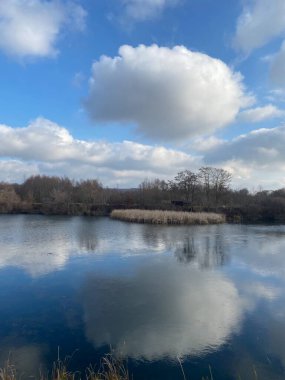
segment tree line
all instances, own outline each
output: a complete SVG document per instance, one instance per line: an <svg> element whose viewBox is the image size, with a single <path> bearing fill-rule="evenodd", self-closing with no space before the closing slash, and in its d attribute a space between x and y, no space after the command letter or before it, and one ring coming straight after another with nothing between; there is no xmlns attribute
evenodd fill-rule
<svg viewBox="0 0 285 380"><path fill-rule="evenodd" d="M194 211L216 211L225 213L230 221L285 221L285 188L272 191L261 190L254 193L245 188L237 190L231 187L232 177L230 173L223 169L211 167L202 167L197 171L185 170L180 172L172 179L167 181L159 179L145 179L137 188L127 189L117 189L105 187L99 180L95 179L76 181L63 177L41 175L31 176L20 184L0 183L0 213L31 213L77 215L106 215L116 208L133 208Z"/></svg>

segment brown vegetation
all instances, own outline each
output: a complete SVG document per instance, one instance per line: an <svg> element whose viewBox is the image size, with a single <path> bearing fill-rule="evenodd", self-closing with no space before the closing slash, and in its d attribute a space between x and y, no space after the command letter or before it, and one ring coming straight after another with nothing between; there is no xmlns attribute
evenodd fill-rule
<svg viewBox="0 0 285 380"><path fill-rule="evenodd" d="M113 209L133 209L177 211L212 212L225 214L228 221L247 221L285 222L285 189L270 191L262 190L250 193L247 189L234 190L230 188L231 174L225 170L211 167L202 167L197 173L187 170L181 171L171 180L167 181L158 179L151 180L145 179L137 188L127 189L112 189L104 187L98 180L73 181L65 177L33 176L29 178L22 184L14 184L0 183L0 213L20 213L54 215L109 215Z"/></svg>
<svg viewBox="0 0 285 380"><path fill-rule="evenodd" d="M39 370L38 376L34 374L28 376L30 379L39 380L129 380L134 378L130 375L126 365L123 361L111 354L108 354L102 358L100 367L97 369L91 366L87 368L83 374L77 370L76 372L68 370L68 360L62 361L58 359L53 365L51 372L44 374ZM9 359L1 369L0 367L0 380L20 380L28 377L26 373L19 373L16 366L12 364ZM185 380L189 378L185 373L181 360L177 356L177 359L181 369L181 374L180 379ZM211 366L209 366L209 375L200 380L214 380L214 378ZM259 378L255 366L253 366L251 375L257 380ZM240 374L237 379L241 379Z"/></svg>
<svg viewBox="0 0 285 380"><path fill-rule="evenodd" d="M113 210L111 214L111 218L126 221L140 223L163 224L185 224L189 225L202 224L217 224L225 222L225 216L221 214L216 213L200 212L195 213L193 212L173 211L151 210L129 209L125 210Z"/></svg>
<svg viewBox="0 0 285 380"><path fill-rule="evenodd" d="M102 358L100 367L97 371L91 366L87 368L84 375L79 372L73 372L68 370L66 361L62 361L58 359L53 365L51 373L44 374L39 371L39 376L32 376L33 379L46 380L129 380L129 376L128 371L126 367L122 361L116 358L110 354L109 354ZM2 368L0 368L0 380L21 380L24 374L18 373L16 366L14 365L8 360Z"/></svg>

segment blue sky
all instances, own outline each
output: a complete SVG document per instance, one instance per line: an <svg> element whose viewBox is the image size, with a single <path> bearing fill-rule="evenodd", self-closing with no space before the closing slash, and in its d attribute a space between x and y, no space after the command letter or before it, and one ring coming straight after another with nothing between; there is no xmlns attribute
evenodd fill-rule
<svg viewBox="0 0 285 380"><path fill-rule="evenodd" d="M76 179L87 178L99 178L105 185L124 187L137 185L146 178L170 179L181 169L197 170L201 166L210 165L227 169L233 174L235 188L246 186L253 190L261 188L270 189L285 186L285 106L285 4L282 0L130 0L2 0L0 4L0 153L0 180L20 182L32 174L66 175Z"/></svg>

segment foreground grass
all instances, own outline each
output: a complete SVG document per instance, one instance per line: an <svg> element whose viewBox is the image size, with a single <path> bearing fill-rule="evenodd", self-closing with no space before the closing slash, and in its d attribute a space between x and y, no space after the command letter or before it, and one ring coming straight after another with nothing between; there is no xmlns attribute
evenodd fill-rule
<svg viewBox="0 0 285 380"><path fill-rule="evenodd" d="M130 376L126 365L123 361L115 357L111 354L108 354L102 358L100 368L97 370L91 366L86 369L85 373L70 371L67 369L68 360L62 361L58 359L54 364L50 373L43 374L39 371L39 376L33 376L18 372L16 366L12 364L9 359L1 369L0 367L0 380L22 380L28 378L34 380L134 380L132 375ZM253 371L249 373L249 377L243 378L239 375L233 377L237 380L244 380L248 379L257 380L259 379L255 366L252 366ZM186 377L181 360L177 357L177 359L181 369L181 374L177 379L184 380L191 380L187 375ZM202 380L216 380L213 375L211 367L209 366L209 375L200 379Z"/></svg>
<svg viewBox="0 0 285 380"><path fill-rule="evenodd" d="M122 210L113 210L111 214L111 218L126 221L139 223L162 224L194 225L199 224L199 225L212 224L219 224L225 222L225 217L223 214L203 212L193 212L171 211L151 210L129 209Z"/></svg>
<svg viewBox="0 0 285 380"><path fill-rule="evenodd" d="M62 361L58 359L54 364L51 373L42 374L40 371L38 376L33 376L31 378L38 380L130 380L129 374L127 369L123 362L115 358L110 354L104 357L101 361L100 368L97 370L91 366L87 368L84 374L77 372L73 372L68 370L66 361ZM14 365L8 360L5 364L3 368L0 368L0 380L20 380L27 377L23 374L18 372L16 366ZM30 378L31 376L27 376Z"/></svg>

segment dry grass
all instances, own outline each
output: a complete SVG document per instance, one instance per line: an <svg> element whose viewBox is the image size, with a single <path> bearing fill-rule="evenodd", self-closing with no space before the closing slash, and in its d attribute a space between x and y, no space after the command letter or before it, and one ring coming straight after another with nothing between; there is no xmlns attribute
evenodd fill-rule
<svg viewBox="0 0 285 380"><path fill-rule="evenodd" d="M30 375L28 376L35 380L128 380L130 379L127 368L121 360L113 357L111 353L102 358L100 368L97 370L91 366L87 368L84 374L77 372L69 371L67 367L68 360L63 361L59 359L54 363L51 372L43 374L40 370L38 376ZM10 359L5 362L3 367L0 370L0 380L21 380L22 378L26 378L27 374L18 372L15 365L11 363Z"/></svg>
<svg viewBox="0 0 285 380"><path fill-rule="evenodd" d="M8 359L5 363L3 367L4 368L0 368L0 380L16 380L18 376L17 375L16 367L10 361L10 359Z"/></svg>
<svg viewBox="0 0 285 380"><path fill-rule="evenodd" d="M104 357L101 362L101 367L99 371L96 371L90 366L86 372L86 380L129 380L129 375L128 371L126 367L122 361L114 357L110 354Z"/></svg>
<svg viewBox="0 0 285 380"><path fill-rule="evenodd" d="M83 375L79 372L72 372L67 370L67 360L63 361L58 359L54 364L51 373L44 375L39 372L39 376L28 376L30 378L34 380L132 380L133 377L129 375L127 368L124 362L110 354L108 354L102 358L99 370L96 370L91 366L87 369ZM23 378L27 378L26 374L17 372L15 364L14 366L9 359L0 370L0 380L22 380ZM181 375L180 379L185 380L190 379L185 374L181 360L177 357L181 370ZM209 366L209 375L200 380L214 380L214 378L211 366ZM258 380L258 375L255 366L253 366L254 379ZM243 380L239 375L236 380Z"/></svg>
<svg viewBox="0 0 285 380"><path fill-rule="evenodd" d="M129 376L128 371L126 367L123 362L119 359L114 357L111 353L102 358L100 367L97 371L93 366L89 366L86 370L84 376L79 372L72 372L68 371L66 363L58 360L54 363L53 368L51 375L40 376L40 380L129 380ZM14 378L12 379L2 379L5 380L18 380Z"/></svg>
<svg viewBox="0 0 285 380"><path fill-rule="evenodd" d="M47 375L42 375L40 376L40 380L75 380L76 378L76 373L75 373L68 371L66 362L60 361L62 360L58 360L54 363L53 368L51 374L51 376Z"/></svg>
<svg viewBox="0 0 285 380"><path fill-rule="evenodd" d="M225 217L223 214L203 212L192 212L172 211L150 210L130 209L125 210L113 210L111 214L111 218L126 221L139 223L162 224L195 225L216 224L225 223Z"/></svg>

